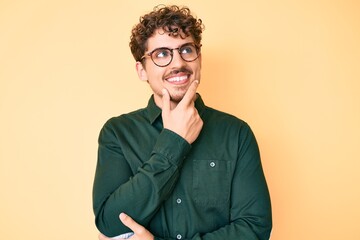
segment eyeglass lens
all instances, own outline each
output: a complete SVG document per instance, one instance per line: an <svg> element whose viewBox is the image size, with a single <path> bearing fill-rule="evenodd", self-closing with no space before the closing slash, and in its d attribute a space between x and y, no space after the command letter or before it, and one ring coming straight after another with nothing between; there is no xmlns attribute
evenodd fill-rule
<svg viewBox="0 0 360 240"><path fill-rule="evenodd" d="M173 51L176 50L178 51L181 57L184 61L190 62L196 60L198 56L198 51L197 47L193 44L186 44L182 46L174 49L164 48L155 49L151 54L151 58L156 65L160 66L164 66L169 65L173 58Z"/></svg>

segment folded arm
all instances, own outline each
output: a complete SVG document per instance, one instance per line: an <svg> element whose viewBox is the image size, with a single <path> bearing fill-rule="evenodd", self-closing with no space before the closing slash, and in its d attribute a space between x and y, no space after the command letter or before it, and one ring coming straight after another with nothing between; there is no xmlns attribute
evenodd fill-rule
<svg viewBox="0 0 360 240"><path fill-rule="evenodd" d="M119 222L119 213L124 212L132 216L136 216L136 220L142 225L146 226L163 202L171 193L179 176L179 169L185 156L190 149L190 145L175 133L165 129L161 132L151 154L150 158L141 165L134 174L129 164L122 151L120 147L118 136L115 135L110 122L103 127L99 139L99 145L98 160L93 189L93 207L96 218L96 224L100 232L108 236L114 236L130 231L127 227Z"/></svg>

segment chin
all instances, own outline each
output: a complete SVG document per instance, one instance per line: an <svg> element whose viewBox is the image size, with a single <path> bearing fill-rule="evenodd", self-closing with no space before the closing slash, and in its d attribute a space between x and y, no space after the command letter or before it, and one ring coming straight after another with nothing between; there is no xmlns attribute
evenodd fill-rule
<svg viewBox="0 0 360 240"><path fill-rule="evenodd" d="M178 103L182 100L183 97L180 97L174 96L176 97L172 97L169 99L173 102Z"/></svg>
<svg viewBox="0 0 360 240"><path fill-rule="evenodd" d="M170 97L171 101L178 103L182 100L185 94L171 94Z"/></svg>
<svg viewBox="0 0 360 240"><path fill-rule="evenodd" d="M170 93L170 97L171 101L178 103L182 100L186 93L188 89L188 87L180 87L182 88L173 89L173 91L168 92Z"/></svg>

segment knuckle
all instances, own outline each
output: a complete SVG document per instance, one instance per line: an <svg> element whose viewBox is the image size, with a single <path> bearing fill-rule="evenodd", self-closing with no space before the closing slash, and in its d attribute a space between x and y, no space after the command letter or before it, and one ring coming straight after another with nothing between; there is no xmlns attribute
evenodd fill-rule
<svg viewBox="0 0 360 240"><path fill-rule="evenodd" d="M137 230L137 233L140 235L142 235L146 233L146 229L144 227L140 226L139 227Z"/></svg>

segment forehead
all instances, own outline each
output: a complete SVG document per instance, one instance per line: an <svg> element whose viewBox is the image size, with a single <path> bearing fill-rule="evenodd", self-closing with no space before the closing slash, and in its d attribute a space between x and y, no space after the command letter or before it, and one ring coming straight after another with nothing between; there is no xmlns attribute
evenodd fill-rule
<svg viewBox="0 0 360 240"><path fill-rule="evenodd" d="M189 36L185 38L181 38L180 33L176 36L174 36L162 30L156 30L152 36L147 40L147 50L151 50L157 48L163 47L174 48L178 47L185 43L194 42L193 36Z"/></svg>

